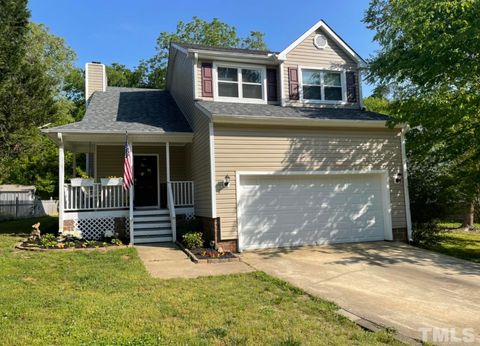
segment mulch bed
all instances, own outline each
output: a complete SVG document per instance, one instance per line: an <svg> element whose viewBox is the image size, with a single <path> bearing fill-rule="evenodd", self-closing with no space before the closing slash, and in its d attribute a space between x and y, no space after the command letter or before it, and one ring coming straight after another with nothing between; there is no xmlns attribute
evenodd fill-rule
<svg viewBox="0 0 480 346"><path fill-rule="evenodd" d="M204 264L211 263L219 263L230 262L241 261L240 257L229 251L226 251L221 253L214 249L206 248L199 248L192 250L185 248L183 244L177 241L176 243L187 255L194 263L200 263Z"/></svg>
<svg viewBox="0 0 480 346"><path fill-rule="evenodd" d="M75 246L67 247L43 247L37 242L33 242L29 239L25 239L15 245L16 250L17 249L29 251L50 252L67 251L90 250L100 250L98 249L107 250L112 249L127 248L129 245L119 245L101 242L102 241L90 241L87 246L84 241L76 241Z"/></svg>

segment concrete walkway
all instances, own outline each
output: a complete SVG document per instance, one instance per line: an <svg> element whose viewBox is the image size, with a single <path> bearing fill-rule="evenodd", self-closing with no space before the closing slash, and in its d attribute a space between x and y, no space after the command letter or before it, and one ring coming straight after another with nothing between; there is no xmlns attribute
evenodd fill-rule
<svg viewBox="0 0 480 346"><path fill-rule="evenodd" d="M153 277L165 279L178 278L195 278L203 276L212 276L244 273L254 271L254 269L242 262L234 262L203 264L195 264L186 256L184 252L171 243L161 243L157 244L136 245L135 247L146 268Z"/></svg>
<svg viewBox="0 0 480 346"><path fill-rule="evenodd" d="M398 243L376 242L374 243L350 244L256 251L242 253L242 259L257 269L287 281L311 294L336 302L340 307L360 317L386 327L392 327L405 336L421 339L423 330L432 341L432 334L444 331L449 327L447 338L464 337L464 333L474 333L476 338L472 344L480 344L480 265ZM434 344L443 344L438 340L434 340Z"/></svg>

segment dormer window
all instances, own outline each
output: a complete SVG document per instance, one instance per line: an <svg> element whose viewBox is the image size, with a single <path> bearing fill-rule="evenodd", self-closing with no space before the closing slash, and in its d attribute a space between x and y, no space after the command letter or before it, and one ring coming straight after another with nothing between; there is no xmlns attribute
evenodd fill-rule
<svg viewBox="0 0 480 346"><path fill-rule="evenodd" d="M266 73L265 68L249 66L233 66L214 64L214 74L216 81L216 87L214 91L214 98L219 101L240 102L262 103L266 103Z"/></svg>
<svg viewBox="0 0 480 346"><path fill-rule="evenodd" d="M345 79L344 72L336 71L328 71L306 68L302 68L301 71L301 99L305 102L340 103L345 101Z"/></svg>

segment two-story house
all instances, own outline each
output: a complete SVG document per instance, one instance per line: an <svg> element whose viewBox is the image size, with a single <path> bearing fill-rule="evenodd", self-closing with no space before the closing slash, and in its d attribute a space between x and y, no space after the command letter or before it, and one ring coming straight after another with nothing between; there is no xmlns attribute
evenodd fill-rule
<svg viewBox="0 0 480 346"><path fill-rule="evenodd" d="M319 21L282 52L213 47L172 42L169 55L166 90L156 90L108 87L104 64L90 62L86 66L86 94L88 105L83 121L43 131L59 144L60 229L80 229L86 237L97 238L105 229L130 230L131 243L171 241L176 238L176 221L178 217L201 219L205 236L225 248L234 250L328 243L410 239L411 235L403 127L386 128L387 117L365 110L362 105L361 73L366 67L366 62L323 21ZM93 179L65 181L64 160L65 149L74 153L86 153L88 170ZM134 154L134 187L125 192L118 180L110 177L123 177L126 131Z"/></svg>

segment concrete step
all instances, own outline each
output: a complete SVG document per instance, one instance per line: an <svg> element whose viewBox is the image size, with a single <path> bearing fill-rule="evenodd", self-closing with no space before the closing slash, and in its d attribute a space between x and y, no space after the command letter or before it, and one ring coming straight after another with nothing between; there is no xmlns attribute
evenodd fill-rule
<svg viewBox="0 0 480 346"><path fill-rule="evenodd" d="M148 215L144 216L134 216L134 223L149 222L153 222L170 221L170 216L168 215Z"/></svg>
<svg viewBox="0 0 480 346"><path fill-rule="evenodd" d="M133 215L136 216L156 215L169 215L169 210L167 209L152 209L144 210L138 209L133 211Z"/></svg>
<svg viewBox="0 0 480 346"><path fill-rule="evenodd" d="M141 229L149 229L162 228L162 229L171 227L171 223L169 221L167 222L161 222L155 223L157 222L141 223L135 223L134 221L134 230Z"/></svg>
<svg viewBox="0 0 480 346"><path fill-rule="evenodd" d="M173 238L172 236L165 236L161 237L155 236L153 237L144 237L134 238L134 243L136 244L149 243L166 242L170 242L174 239Z"/></svg>
<svg viewBox="0 0 480 346"><path fill-rule="evenodd" d="M172 231L169 227L169 229L149 229L137 231L134 231L134 237L141 236L149 236L172 235Z"/></svg>

